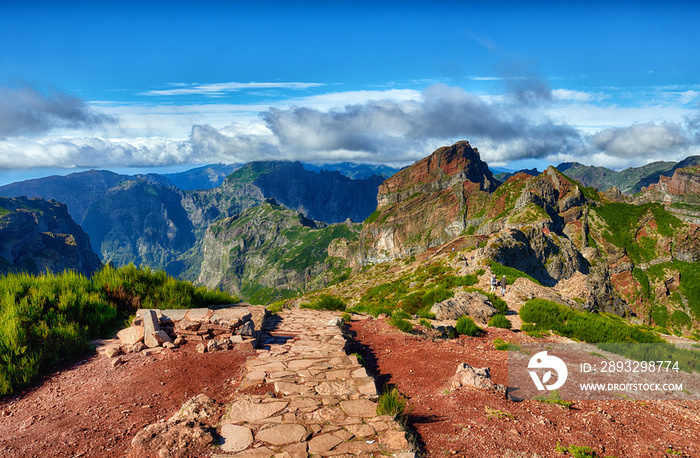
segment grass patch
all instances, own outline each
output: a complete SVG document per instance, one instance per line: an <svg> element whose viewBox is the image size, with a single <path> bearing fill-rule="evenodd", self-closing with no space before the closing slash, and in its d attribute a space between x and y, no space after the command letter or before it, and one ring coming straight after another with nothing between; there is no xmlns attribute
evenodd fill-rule
<svg viewBox="0 0 700 458"><path fill-rule="evenodd" d="M380 395L376 411L378 415L392 415L396 421L403 424L408 416L409 416L412 409L408 403L408 399L394 387L390 391L385 388L384 392Z"/></svg>
<svg viewBox="0 0 700 458"><path fill-rule="evenodd" d="M585 446L578 446L574 445L564 446L558 442L555 450L556 452L568 454L576 458L616 458L613 456L608 456L602 457L595 452L592 448Z"/></svg>
<svg viewBox="0 0 700 458"><path fill-rule="evenodd" d="M487 406L483 407L488 418L497 419L509 418L510 419L515 419L514 415L502 411L497 409L493 409Z"/></svg>
<svg viewBox="0 0 700 458"><path fill-rule="evenodd" d="M573 402L562 399L557 390L553 390L547 395L543 395L535 397L533 399L543 403L554 404L566 409L571 409Z"/></svg>
<svg viewBox="0 0 700 458"><path fill-rule="evenodd" d="M328 294L321 294L318 299L311 303L306 303L300 304L300 308L307 309L317 310L340 311L345 311L347 305L340 299Z"/></svg>
<svg viewBox="0 0 700 458"><path fill-rule="evenodd" d="M496 338L493 342L494 348L499 351L520 351L521 348L519 344L510 342L506 342L500 338Z"/></svg>

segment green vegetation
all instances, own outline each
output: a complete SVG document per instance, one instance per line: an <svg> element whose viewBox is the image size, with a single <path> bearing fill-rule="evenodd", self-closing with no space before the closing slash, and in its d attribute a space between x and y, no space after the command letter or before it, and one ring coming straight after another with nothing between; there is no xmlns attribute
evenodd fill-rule
<svg viewBox="0 0 700 458"><path fill-rule="evenodd" d="M0 395L11 393L28 384L42 371L84 353L90 340L107 336L121 326L125 319L134 314L137 308L186 308L238 302L238 299L219 291L212 291L173 279L162 272L153 272L130 265L117 269L106 267L91 279L74 272L36 276L25 274L15 274L0 278L0 387Z"/></svg>
<svg viewBox="0 0 700 458"><path fill-rule="evenodd" d="M371 224L376 221L379 216L382 213L378 210L375 210L374 212L369 215L366 219L363 224L367 225Z"/></svg>
<svg viewBox="0 0 700 458"><path fill-rule="evenodd" d="M656 244L654 239L642 237L638 242L636 239L637 229L642 218L649 213L654 217L659 234L666 237L670 237L685 224L663 208L660 204L652 203L641 205L636 205L614 202L602 206L593 208L592 211L605 222L607 229L602 235L605 240L614 245L625 250L633 261L637 263L648 261L656 257Z"/></svg>
<svg viewBox="0 0 700 458"><path fill-rule="evenodd" d="M520 310L521 319L533 327L522 326L522 330L531 329L541 331L549 329L560 335L589 343L593 343L603 350L613 352L638 361L652 361L667 360L678 361L680 370L688 372L700 372L700 355L696 352L675 347L643 326L629 325L622 318L594 313L577 311L550 301L539 299L531 299ZM655 344L653 345L631 345L633 344Z"/></svg>
<svg viewBox="0 0 700 458"><path fill-rule="evenodd" d="M557 443L555 450L556 452L568 454L575 458L601 458L592 448L586 446L582 446L570 445L567 447ZM610 456L603 457L604 458L614 458L616 457Z"/></svg>
<svg viewBox="0 0 700 458"><path fill-rule="evenodd" d="M489 260L489 264L492 272L495 275L500 279L505 274L508 285L512 285L516 279L521 277L526 278L530 280L539 285L541 285L541 283L526 273L516 269L509 267L504 266L492 260Z"/></svg>
<svg viewBox="0 0 700 458"><path fill-rule="evenodd" d="M485 413L488 418L501 419L506 418L515 419L514 415L504 412L500 410L491 408L487 406L485 406L484 411L485 409Z"/></svg>
<svg viewBox="0 0 700 458"><path fill-rule="evenodd" d="M500 338L496 338L493 342L494 348L499 351L520 351L521 348L519 344L510 342L506 342Z"/></svg>
<svg viewBox="0 0 700 458"><path fill-rule="evenodd" d="M562 399L557 390L553 390L547 395L543 395L535 397L533 399L541 402L550 404L554 404L567 409L571 409L573 402Z"/></svg>
<svg viewBox="0 0 700 458"><path fill-rule="evenodd" d="M498 314L490 318L487 325L494 327L507 329L511 329L512 325L511 321L502 314Z"/></svg>
<svg viewBox="0 0 700 458"><path fill-rule="evenodd" d="M436 317L429 311L435 303L453 297L455 288L462 286L469 286L478 282L478 278L474 275L458 276L453 274L450 269L441 264L435 264L419 268L413 272L405 274L396 280L373 287L366 291L357 306L353 307L351 311L358 313L369 313L375 316L384 313L390 316L394 310L401 309L409 315L417 315L422 318L431 319Z"/></svg>
<svg viewBox="0 0 700 458"><path fill-rule="evenodd" d="M346 304L340 299L328 294L321 294L318 299L311 303L304 303L300 305L300 308L318 310L340 311L344 311L346 308Z"/></svg>
<svg viewBox="0 0 700 458"><path fill-rule="evenodd" d="M428 328L432 328L432 324L430 320L429 319L421 318L419 320L419 324L424 327Z"/></svg>
<svg viewBox="0 0 700 458"><path fill-rule="evenodd" d="M410 413L411 408L409 406L407 398L398 391L395 387L389 390L385 387L384 392L380 395L376 411L378 415L392 415L396 421L403 422Z"/></svg>
<svg viewBox="0 0 700 458"><path fill-rule="evenodd" d="M610 342L660 343L665 341L652 333L609 317L595 313L578 311L556 303L542 299L530 299L520 310L520 315L524 323L532 323L536 330L544 331L551 330L563 336L591 343Z"/></svg>
<svg viewBox="0 0 700 458"><path fill-rule="evenodd" d="M474 322L472 318L467 316L461 316L457 321L455 328L457 334L462 335L475 336L479 335L482 331Z"/></svg>

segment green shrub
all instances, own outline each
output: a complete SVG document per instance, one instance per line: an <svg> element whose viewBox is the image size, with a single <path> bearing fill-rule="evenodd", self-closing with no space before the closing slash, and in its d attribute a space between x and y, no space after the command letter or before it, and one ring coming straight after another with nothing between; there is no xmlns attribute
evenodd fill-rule
<svg viewBox="0 0 700 458"><path fill-rule="evenodd" d="M420 325L425 327L428 328L432 328L432 324L429 320L424 318L420 318L419 323Z"/></svg>
<svg viewBox="0 0 700 458"><path fill-rule="evenodd" d="M327 294L321 294L317 300L311 303L305 303L300 305L300 308L310 309L317 310L340 311L345 311L346 305L343 301L331 295Z"/></svg>
<svg viewBox="0 0 700 458"><path fill-rule="evenodd" d="M455 328L457 333L461 335L475 336L480 334L482 330L474 323L473 319L467 316L461 316L457 321Z"/></svg>
<svg viewBox="0 0 700 458"><path fill-rule="evenodd" d="M494 327L507 329L511 329L512 325L511 321L503 315L497 314L492 317L488 322L488 325Z"/></svg>
<svg viewBox="0 0 700 458"><path fill-rule="evenodd" d="M202 307L209 305L237 302L237 299L219 291L209 291L174 279L161 272L154 273L147 269L139 269L131 265L117 269L106 267L91 279L74 272L33 276L26 274L15 274L0 278L0 386L0 395L4 395L30 383L43 371L56 364L70 360L87 351L87 342L93 339L107 337L121 326L128 317L134 314L137 308L180 308L184 305Z"/></svg>
<svg viewBox="0 0 700 458"><path fill-rule="evenodd" d="M413 326L410 322L405 319L401 317L396 316L389 319L389 323L401 331L407 333L411 333L413 330Z"/></svg>

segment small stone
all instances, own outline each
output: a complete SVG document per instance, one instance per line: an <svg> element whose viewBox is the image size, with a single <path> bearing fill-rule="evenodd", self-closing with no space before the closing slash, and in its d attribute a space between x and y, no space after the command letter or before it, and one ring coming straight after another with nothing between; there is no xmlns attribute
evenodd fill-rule
<svg viewBox="0 0 700 458"><path fill-rule="evenodd" d="M160 327L156 312L153 310L146 310L143 315L144 323L144 342L147 347L151 348L156 347L160 345L159 343L153 335L155 332L160 331Z"/></svg>
<svg viewBox="0 0 700 458"><path fill-rule="evenodd" d="M113 358L120 354L120 348L116 346L108 346L104 348L103 353L106 357L111 358Z"/></svg>
<svg viewBox="0 0 700 458"><path fill-rule="evenodd" d="M179 336L174 340L174 344L178 346L186 345L187 341L184 337L180 336Z"/></svg>
<svg viewBox="0 0 700 458"><path fill-rule="evenodd" d="M282 424L265 429L258 432L255 437L256 440L266 442L275 445L281 445L297 443L305 439L308 435L305 427L297 424Z"/></svg>
<svg viewBox="0 0 700 458"><path fill-rule="evenodd" d="M254 441L252 432L248 427L230 424L224 424L221 428L220 434L224 440L221 449L226 452L237 452L247 449Z"/></svg>
<svg viewBox="0 0 700 458"><path fill-rule="evenodd" d="M144 326L132 326L127 328L123 329L117 333L117 336L123 344L132 345L143 340L144 338Z"/></svg>
<svg viewBox="0 0 700 458"><path fill-rule="evenodd" d="M158 345L161 345L167 342L172 343L172 340L165 331L161 330L160 330L158 331L157 331L152 334L158 343Z"/></svg>
<svg viewBox="0 0 700 458"><path fill-rule="evenodd" d="M171 349L173 348L177 348L177 346L175 343L171 342L165 342L161 345L165 348Z"/></svg>
<svg viewBox="0 0 700 458"><path fill-rule="evenodd" d="M196 347L196 351L200 353L205 353L207 350L207 345L206 345L203 343L199 343Z"/></svg>
<svg viewBox="0 0 700 458"><path fill-rule="evenodd" d="M118 356L110 361L110 363L112 367L116 367L119 365L123 364L124 361L123 360L121 356Z"/></svg>
<svg viewBox="0 0 700 458"><path fill-rule="evenodd" d="M406 439L406 435L404 431L396 430L387 431L379 437L379 443L389 450L402 450L410 448L408 442Z"/></svg>
<svg viewBox="0 0 700 458"><path fill-rule="evenodd" d="M313 454L321 454L329 451L335 447L343 442L340 438L332 434L326 434L317 436L312 439L308 442L308 453Z"/></svg>
<svg viewBox="0 0 700 458"><path fill-rule="evenodd" d="M136 342L136 343L132 345L131 350L133 352L140 352L146 348L145 344L142 342Z"/></svg>

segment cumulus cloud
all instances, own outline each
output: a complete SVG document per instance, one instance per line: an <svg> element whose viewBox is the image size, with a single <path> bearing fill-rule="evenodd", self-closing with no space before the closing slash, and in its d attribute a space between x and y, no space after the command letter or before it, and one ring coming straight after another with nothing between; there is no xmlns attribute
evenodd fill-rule
<svg viewBox="0 0 700 458"><path fill-rule="evenodd" d="M88 107L82 100L77 97L57 92L42 93L33 88L12 89L5 87L0 87L0 136L11 136L44 133L56 128L67 128L71 129L90 128L115 122L114 118L102 114Z"/></svg>
<svg viewBox="0 0 700 458"><path fill-rule="evenodd" d="M687 147L691 144L688 134L679 124L673 123L658 124L654 123L645 123L619 128L606 129L592 136L591 141L596 148L610 155L621 157L655 157L665 152Z"/></svg>
<svg viewBox="0 0 700 458"><path fill-rule="evenodd" d="M397 154L418 150L425 144L456 139L467 139L502 146L496 151L492 150L486 154L497 160L545 156L580 147L581 137L573 127L556 123L532 111L533 95L524 105L520 96L490 103L457 87L436 84L424 90L420 99L405 101L371 101L326 111L304 107L293 107L289 109L271 109L261 114L263 120L278 140L281 149L286 151L311 152L353 151L366 153L375 161L395 160Z"/></svg>
<svg viewBox="0 0 700 458"><path fill-rule="evenodd" d="M141 166L163 166L186 163L192 159L192 149L189 142L158 138L140 138L125 140L108 140L97 138L69 138L36 140L22 137L0 142L0 169L14 169L40 167L62 167L99 168Z"/></svg>

